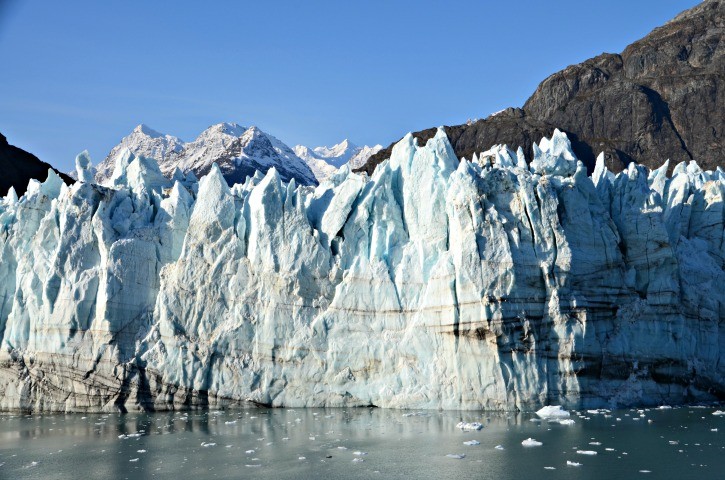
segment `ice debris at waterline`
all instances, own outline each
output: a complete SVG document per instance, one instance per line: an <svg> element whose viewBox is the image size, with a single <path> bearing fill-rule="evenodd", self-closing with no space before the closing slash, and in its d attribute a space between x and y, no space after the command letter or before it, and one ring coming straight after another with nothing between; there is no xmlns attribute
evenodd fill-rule
<svg viewBox="0 0 725 480"><path fill-rule="evenodd" d="M570 413L562 408L561 406L557 405L555 406L545 406L536 412L538 416L545 419L549 419L566 418L570 417Z"/></svg>
<svg viewBox="0 0 725 480"><path fill-rule="evenodd" d="M368 179L344 167L317 188L282 183L274 168L229 188L217 167L199 181L176 171L171 181L162 175L156 162L126 154L118 159L109 189L81 181L68 187L52 172L44 183L32 181L24 197L6 196L0 209L0 408L48 411L185 408L250 403L278 406L366 406L459 409L536 409L549 403L575 408L705 401L724 397L722 324L725 320L724 219L725 172L704 172L693 162L676 166L670 179L666 166L651 172L634 164L615 177L600 158L592 178L576 159L566 136L558 131L535 147L530 166L522 153L498 146L470 161L457 159L442 129L422 147L408 134ZM77 163L79 170L93 169L85 155ZM78 178L89 179L92 172L79 171Z"/></svg>
<svg viewBox="0 0 725 480"><path fill-rule="evenodd" d="M521 442L522 445L526 447L530 447L541 446L543 445L543 443L534 439L530 437Z"/></svg>

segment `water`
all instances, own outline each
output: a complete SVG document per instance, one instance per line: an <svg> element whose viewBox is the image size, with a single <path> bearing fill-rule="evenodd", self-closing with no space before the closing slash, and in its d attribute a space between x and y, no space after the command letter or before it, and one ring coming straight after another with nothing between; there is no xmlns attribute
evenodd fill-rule
<svg viewBox="0 0 725 480"><path fill-rule="evenodd" d="M376 409L260 409L226 411L138 414L0 415L0 479L42 479L261 478L270 479L395 478L520 479L524 478L585 479L665 478L682 479L725 478L725 416L713 416L714 408L684 407L664 410L633 410L593 413L575 412L573 426L536 420L536 414L505 414L474 412L412 412ZM455 427L459 421L482 422L484 429L465 433ZM530 437L541 442L542 446L523 447L521 442ZM596 451L596 455L578 454L577 450ZM567 461L581 463L581 467L567 466ZM447 454L466 455L459 460ZM474 439L481 444L464 445Z"/></svg>

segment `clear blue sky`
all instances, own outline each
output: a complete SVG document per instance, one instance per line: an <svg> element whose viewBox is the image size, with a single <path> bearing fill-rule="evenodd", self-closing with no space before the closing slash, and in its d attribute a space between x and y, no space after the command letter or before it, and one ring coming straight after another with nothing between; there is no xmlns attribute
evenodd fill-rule
<svg viewBox="0 0 725 480"><path fill-rule="evenodd" d="M63 170L69 170L78 151L89 149L95 164L139 122L189 141L210 124L226 121L258 126L291 146L299 143L314 146L334 143L346 137L359 144L390 143L409 131L481 117L506 107L522 105L541 80L557 70L603 52L617 52L698 1L694 0L522 1L288 1L170 2L154 1L68 1L0 0L0 129L13 144L30 151Z"/></svg>

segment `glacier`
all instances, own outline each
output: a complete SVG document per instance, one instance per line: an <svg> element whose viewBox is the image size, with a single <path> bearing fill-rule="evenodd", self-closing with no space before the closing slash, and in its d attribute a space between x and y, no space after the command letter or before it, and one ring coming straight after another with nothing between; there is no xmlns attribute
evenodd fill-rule
<svg viewBox="0 0 725 480"><path fill-rule="evenodd" d="M397 408L535 410L545 405L581 408L669 404L725 398L723 358L725 309L725 172L701 170L694 161L652 171L634 164L616 176L608 171L601 156L591 177L576 158L566 135L558 131L535 146L532 161L502 145L459 162L442 129L422 147L409 133L369 178L344 166L316 188L283 181L274 167L229 187L216 164L201 180L176 170L171 179L163 175L156 161L126 151L117 158L107 187L94 184L95 170L85 152L76 161L79 181L68 187L51 171L44 182L33 181L20 199L11 191L0 203L0 409L27 411L123 411L261 405L298 407L373 406Z"/></svg>

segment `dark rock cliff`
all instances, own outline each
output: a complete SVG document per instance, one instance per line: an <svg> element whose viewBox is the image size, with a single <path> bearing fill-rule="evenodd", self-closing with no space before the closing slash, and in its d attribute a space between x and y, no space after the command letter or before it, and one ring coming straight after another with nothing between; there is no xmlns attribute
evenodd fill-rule
<svg viewBox="0 0 725 480"><path fill-rule="evenodd" d="M0 132L0 196L5 196L12 185L19 196L24 195L30 179L37 179L41 181L47 179L48 169L52 169L51 165L40 160L34 155L8 143L6 137ZM68 176L54 169L68 185L74 181Z"/></svg>
<svg viewBox="0 0 725 480"><path fill-rule="evenodd" d="M521 109L513 108L469 125L445 127L458 156L470 158L474 152L485 151L493 145L505 143L514 148L520 146L530 155L533 142L559 128L568 134L576 154L592 170L598 152L605 152L608 168L620 172L631 160L656 169L669 157L672 166L681 161L695 159L706 170L725 163L725 146L723 141L725 114L725 1L708 0L681 14L628 47L620 54L603 54L555 73L543 81ZM360 170L371 173L377 164L390 156L390 146L370 158ZM435 128L413 133L422 142L431 137Z"/></svg>

